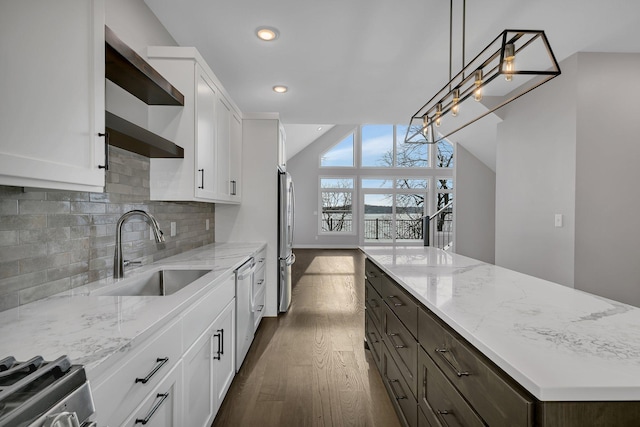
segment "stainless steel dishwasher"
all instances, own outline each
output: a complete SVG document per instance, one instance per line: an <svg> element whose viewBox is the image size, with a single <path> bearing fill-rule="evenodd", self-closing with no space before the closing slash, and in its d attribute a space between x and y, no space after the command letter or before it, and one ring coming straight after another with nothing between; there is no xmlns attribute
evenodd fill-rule
<svg viewBox="0 0 640 427"><path fill-rule="evenodd" d="M253 282L253 278L256 267L255 259L252 257L235 271L236 277L236 372L238 372L246 356L254 337L254 316L252 304Z"/></svg>

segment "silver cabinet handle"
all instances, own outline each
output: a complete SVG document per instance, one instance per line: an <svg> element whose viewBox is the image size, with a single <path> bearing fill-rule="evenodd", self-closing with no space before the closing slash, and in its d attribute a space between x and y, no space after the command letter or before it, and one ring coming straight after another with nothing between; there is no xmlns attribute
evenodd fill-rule
<svg viewBox="0 0 640 427"><path fill-rule="evenodd" d="M258 309L256 310L259 312L261 312L263 310L264 306L265 305L260 305Z"/></svg>
<svg viewBox="0 0 640 427"><path fill-rule="evenodd" d="M388 379L390 386L393 395L396 400L400 400L407 399L407 397L404 391L402 395L397 393L395 389L394 384L398 384L402 390L402 385L401 385L399 380L397 379Z"/></svg>
<svg viewBox="0 0 640 427"><path fill-rule="evenodd" d="M388 338L389 336L389 341L390 341L394 348L399 349L408 347L402 342L402 341L398 333L387 333ZM399 345L395 343L395 338L393 337L398 337L398 338L402 344L400 345Z"/></svg>
<svg viewBox="0 0 640 427"><path fill-rule="evenodd" d="M155 413L159 408L165 401L169 396L169 392L165 393L158 393L156 397L156 399L161 396L161 398L151 409L144 419L139 419L138 417L135 421L135 424L139 424L146 425L150 420Z"/></svg>
<svg viewBox="0 0 640 427"><path fill-rule="evenodd" d="M139 383L146 384L158 371L163 366L169 361L169 360L168 356L164 358L158 358L156 359L156 363L157 363L153 370L144 378L137 378L135 379L135 383Z"/></svg>
<svg viewBox="0 0 640 427"><path fill-rule="evenodd" d="M395 299L401 302L398 303L393 303L393 306L398 307L406 305L397 297L398 296L392 295L387 297L389 298L387 299Z"/></svg>
<svg viewBox="0 0 640 427"><path fill-rule="evenodd" d="M463 371L452 363L445 355L446 352L451 353L451 354L455 361L455 356L445 347L441 348L436 348L435 351L440 355L456 374L459 377L465 376L469 376L471 374L467 371Z"/></svg>

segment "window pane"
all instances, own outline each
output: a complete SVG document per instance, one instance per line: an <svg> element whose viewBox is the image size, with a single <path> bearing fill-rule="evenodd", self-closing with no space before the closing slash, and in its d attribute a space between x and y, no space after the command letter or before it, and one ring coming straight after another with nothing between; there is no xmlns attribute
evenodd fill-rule
<svg viewBox="0 0 640 427"><path fill-rule="evenodd" d="M391 179L362 179L362 188L367 188L371 189L380 188L393 188L393 180Z"/></svg>
<svg viewBox="0 0 640 427"><path fill-rule="evenodd" d="M454 154L453 150L453 146L448 140L443 140L437 143L437 154L436 167L445 168L453 168L454 164L454 160L453 158Z"/></svg>
<svg viewBox="0 0 640 427"><path fill-rule="evenodd" d="M395 216L396 228L396 239L405 242L422 240L422 219L424 208L425 194L419 194L400 194L396 195L396 212Z"/></svg>
<svg viewBox="0 0 640 427"><path fill-rule="evenodd" d="M354 167L354 156L353 154L354 138L353 134L351 134L337 144L332 147L321 155L321 167Z"/></svg>
<svg viewBox="0 0 640 427"><path fill-rule="evenodd" d="M404 143L404 140L406 133L407 126L397 126L396 131L396 141L397 146L396 163L397 167L428 167L428 144L419 144L415 143L411 144Z"/></svg>
<svg viewBox="0 0 640 427"><path fill-rule="evenodd" d="M436 179L437 189L453 189L453 180L451 179Z"/></svg>
<svg viewBox="0 0 640 427"><path fill-rule="evenodd" d="M324 191L321 193L322 201L322 225L321 230L324 232L350 232L353 230L352 205L352 191Z"/></svg>
<svg viewBox="0 0 640 427"><path fill-rule="evenodd" d="M396 188L403 189L427 189L427 179L404 179L398 179L396 183Z"/></svg>
<svg viewBox="0 0 640 427"><path fill-rule="evenodd" d="M393 195L389 194L364 194L364 201L365 205L364 210L364 241L369 242L392 241L392 209Z"/></svg>
<svg viewBox="0 0 640 427"><path fill-rule="evenodd" d="M346 188L352 189L354 186L354 179L350 178L321 178L321 188L348 189Z"/></svg>
<svg viewBox="0 0 640 427"><path fill-rule="evenodd" d="M393 167L393 125L367 125L362 127L362 166L367 167Z"/></svg>

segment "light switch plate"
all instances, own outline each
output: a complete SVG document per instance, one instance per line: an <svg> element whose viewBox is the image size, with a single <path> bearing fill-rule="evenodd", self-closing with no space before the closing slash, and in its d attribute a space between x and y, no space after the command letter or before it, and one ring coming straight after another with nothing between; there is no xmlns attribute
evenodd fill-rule
<svg viewBox="0 0 640 427"><path fill-rule="evenodd" d="M210 228L210 224L209 219L206 219L205 226L206 230L209 230Z"/></svg>
<svg viewBox="0 0 640 427"><path fill-rule="evenodd" d="M563 215L561 214L555 214L554 221L555 228L556 227L562 227L563 225Z"/></svg>
<svg viewBox="0 0 640 427"><path fill-rule="evenodd" d="M172 237L176 235L176 222L171 222L170 225L170 234Z"/></svg>

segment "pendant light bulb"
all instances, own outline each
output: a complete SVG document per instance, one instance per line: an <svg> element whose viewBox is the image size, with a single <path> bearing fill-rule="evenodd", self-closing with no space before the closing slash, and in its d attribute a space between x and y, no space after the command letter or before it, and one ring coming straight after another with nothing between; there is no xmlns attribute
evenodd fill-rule
<svg viewBox="0 0 640 427"><path fill-rule="evenodd" d="M429 119L428 121L428 116L426 113L423 117L422 129L422 133L425 138L427 138L429 133L429 129L428 125Z"/></svg>
<svg viewBox="0 0 640 427"><path fill-rule="evenodd" d="M474 97L475 101L481 101L483 97L482 88L482 83L483 73L481 69L475 71L475 84Z"/></svg>
<svg viewBox="0 0 640 427"><path fill-rule="evenodd" d="M455 117L458 115L459 109L459 100L460 94L459 89L454 89L453 92L453 97L451 111L452 116Z"/></svg>
<svg viewBox="0 0 640 427"><path fill-rule="evenodd" d="M439 127L441 123L442 108L442 104L438 102L437 106L435 123L436 127Z"/></svg>
<svg viewBox="0 0 640 427"><path fill-rule="evenodd" d="M515 48L513 43L509 43L505 45L504 52L504 63L505 81L511 81L513 76L514 68Z"/></svg>

